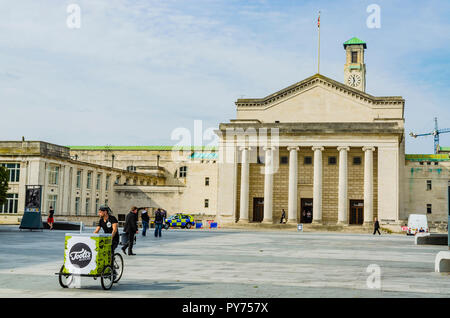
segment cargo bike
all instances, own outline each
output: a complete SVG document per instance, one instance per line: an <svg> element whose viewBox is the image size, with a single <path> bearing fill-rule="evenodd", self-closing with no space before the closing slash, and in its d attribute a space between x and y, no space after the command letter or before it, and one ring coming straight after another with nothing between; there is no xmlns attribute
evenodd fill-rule
<svg viewBox="0 0 450 318"><path fill-rule="evenodd" d="M91 277L95 279L100 278L102 289L107 290L112 288L113 284L118 282L121 278L123 271L124 264L122 256L117 252L111 258L111 242L112 244L111 234L70 233L66 233L65 238L65 245L64 262L58 274L60 286L64 288L75 287L77 283L75 278L82 277Z"/></svg>

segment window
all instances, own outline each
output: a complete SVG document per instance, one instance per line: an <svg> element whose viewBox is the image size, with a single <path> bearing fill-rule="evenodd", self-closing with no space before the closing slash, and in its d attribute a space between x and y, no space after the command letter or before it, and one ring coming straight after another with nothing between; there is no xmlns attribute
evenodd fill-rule
<svg viewBox="0 0 450 318"><path fill-rule="evenodd" d="M88 172L87 175L87 188L90 189L91 189L92 183L92 172Z"/></svg>
<svg viewBox="0 0 450 318"><path fill-rule="evenodd" d="M76 197L75 200L75 215L80 215L80 197Z"/></svg>
<svg viewBox="0 0 450 318"><path fill-rule="evenodd" d="M351 52L351 63L358 63L358 52Z"/></svg>
<svg viewBox="0 0 450 318"><path fill-rule="evenodd" d="M18 207L18 194L14 193L15 194L9 193L7 195L7 200L5 204L1 205L0 206L0 213L8 213L12 214L13 213L17 213Z"/></svg>
<svg viewBox="0 0 450 318"><path fill-rule="evenodd" d="M136 172L136 166L127 166L126 170L130 172Z"/></svg>
<svg viewBox="0 0 450 318"><path fill-rule="evenodd" d="M87 215L89 215L90 207L90 198L86 198L85 213Z"/></svg>
<svg viewBox="0 0 450 318"><path fill-rule="evenodd" d="M431 214L432 212L432 204L427 204L427 214Z"/></svg>
<svg viewBox="0 0 450 318"><path fill-rule="evenodd" d="M111 175L107 175L106 177L106 181L105 190L107 191L109 190L110 176Z"/></svg>
<svg viewBox="0 0 450 318"><path fill-rule="evenodd" d="M187 168L186 166L182 166L181 168L180 166L179 173L179 177L181 178L185 178L187 175Z"/></svg>
<svg viewBox="0 0 450 318"><path fill-rule="evenodd" d="M427 191L433 190L432 189L432 180L427 180Z"/></svg>
<svg viewBox="0 0 450 318"><path fill-rule="evenodd" d="M311 165L312 163L312 157L308 156L305 156L304 159L304 165Z"/></svg>
<svg viewBox="0 0 450 318"><path fill-rule="evenodd" d="M105 205L108 206L108 204L109 200L107 199L105 199Z"/></svg>
<svg viewBox="0 0 450 318"><path fill-rule="evenodd" d="M7 170L9 175L8 182L19 182L20 176L20 164L18 163L1 163L0 166L6 167Z"/></svg>
<svg viewBox="0 0 450 318"><path fill-rule="evenodd" d="M209 199L205 199L204 202L204 207L207 208L209 207Z"/></svg>
<svg viewBox="0 0 450 318"><path fill-rule="evenodd" d="M328 157L328 164L331 165L336 165L337 161L337 158L335 156L332 156Z"/></svg>
<svg viewBox="0 0 450 318"><path fill-rule="evenodd" d="M431 165L431 162L427 162L427 165Z"/></svg>
<svg viewBox="0 0 450 318"><path fill-rule="evenodd" d="M51 206L56 212L57 202L57 195L48 195L47 200L47 208L46 212L48 212L50 209Z"/></svg>
<svg viewBox="0 0 450 318"><path fill-rule="evenodd" d="M281 156L280 161L281 164L288 164L288 157L286 156Z"/></svg>
<svg viewBox="0 0 450 318"><path fill-rule="evenodd" d="M424 165L424 162L421 161L419 164L422 165Z"/></svg>
<svg viewBox="0 0 450 318"><path fill-rule="evenodd" d="M205 186L209 186L209 180L210 182L209 178L210 177L205 177Z"/></svg>
<svg viewBox="0 0 450 318"><path fill-rule="evenodd" d="M361 165L362 159L361 161L361 157L353 157L353 165Z"/></svg>
<svg viewBox="0 0 450 318"><path fill-rule="evenodd" d="M101 175L99 172L97 175L96 186L96 190L100 190L101 180Z"/></svg>
<svg viewBox="0 0 450 318"><path fill-rule="evenodd" d="M95 211L98 211L99 207L99 200L97 197L95 204Z"/></svg>
<svg viewBox="0 0 450 318"><path fill-rule="evenodd" d="M79 189L81 188L82 182L82 171L80 170L77 171L76 180L76 188Z"/></svg>
<svg viewBox="0 0 450 318"><path fill-rule="evenodd" d="M48 171L48 183L51 185L58 185L59 168L58 166L50 165L49 164Z"/></svg>

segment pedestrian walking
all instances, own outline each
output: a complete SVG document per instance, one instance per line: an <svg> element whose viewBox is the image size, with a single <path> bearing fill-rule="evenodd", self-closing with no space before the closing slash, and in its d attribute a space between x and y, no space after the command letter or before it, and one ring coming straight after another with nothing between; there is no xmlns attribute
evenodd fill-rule
<svg viewBox="0 0 450 318"><path fill-rule="evenodd" d="M155 229L154 236L157 237L161 237L162 227L164 220L164 212L159 208L158 208L155 214Z"/></svg>
<svg viewBox="0 0 450 318"><path fill-rule="evenodd" d="M142 225L143 229L142 230L142 236L146 236L146 231L148 227L149 229L149 223L150 219L146 208L144 208L141 213Z"/></svg>
<svg viewBox="0 0 450 318"><path fill-rule="evenodd" d="M280 223L284 223L282 222L284 221L286 217L285 211L286 210L282 209L282 213L280 221Z"/></svg>
<svg viewBox="0 0 450 318"><path fill-rule="evenodd" d="M138 232L138 222L137 207L133 206L130 211L126 218L124 229L124 231L127 235L128 239L128 241L122 248L123 253L126 254L126 250L128 247L128 255L135 255L132 250L135 236Z"/></svg>
<svg viewBox="0 0 450 318"><path fill-rule="evenodd" d="M47 223L49 226L51 231L52 229L53 231L54 217L54 210L52 206L50 206L49 210L49 214L47 219Z"/></svg>
<svg viewBox="0 0 450 318"><path fill-rule="evenodd" d="M373 235L377 234L376 233L377 231L380 236L381 234L379 230L380 226L377 218L375 218L374 226L374 230Z"/></svg>

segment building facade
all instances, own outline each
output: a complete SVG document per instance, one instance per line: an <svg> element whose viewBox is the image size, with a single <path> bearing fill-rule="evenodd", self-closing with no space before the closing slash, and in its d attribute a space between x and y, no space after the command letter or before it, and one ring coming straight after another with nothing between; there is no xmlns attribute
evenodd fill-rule
<svg viewBox="0 0 450 318"><path fill-rule="evenodd" d="M226 123L221 123L216 131L220 141L217 147L129 146L60 146L42 142L0 142L0 164L8 168L10 183L7 203L0 207L0 223L17 223L24 211L25 187L31 185L41 185L43 189L42 209L46 214L51 204L55 209L55 217L70 220L95 220L98 204L106 204L123 216L132 205L153 210L163 207L170 214L181 212L194 215L198 219L214 219L222 223L259 223L278 224L284 210L288 223L347 226L371 226L376 217L382 225L398 228L407 221L409 214L427 214L432 229L445 230L450 209L450 148L441 147L438 155L405 155L405 141L404 120L405 100L399 96L378 97L366 93L366 67L364 54L367 47L364 41L354 38L344 43L345 57L343 83L317 74L263 98L241 99L236 100L236 118Z"/></svg>
<svg viewBox="0 0 450 318"><path fill-rule="evenodd" d="M25 210L25 191L27 186L41 186L41 206L42 214L46 215L52 206L55 211L56 217L67 220L79 220L90 221L97 218L98 208L102 203L115 208L119 204L115 190L115 187L128 183L145 185L150 184L165 184L165 179L163 175L151 175L123 170L72 159L69 148L40 141L25 141L21 142L3 141L0 144L0 165L7 167L9 178L8 202L0 207L0 223L18 223ZM130 200L127 207L129 209L132 203Z"/></svg>
<svg viewBox="0 0 450 318"><path fill-rule="evenodd" d="M344 84L317 74L275 93L263 98L237 100L237 118L229 123L222 123L217 132L220 138L219 151L222 160L219 166L219 179L230 176L229 180L219 183L218 210L223 221L232 222L257 222L278 223L284 209L289 222L295 223L340 224L370 225L376 217L386 224L399 224L402 207L400 186L405 159L404 146L404 99L398 96L376 97L365 93L365 76L364 51L367 45L358 39L353 39L344 43L347 59L344 69Z"/></svg>

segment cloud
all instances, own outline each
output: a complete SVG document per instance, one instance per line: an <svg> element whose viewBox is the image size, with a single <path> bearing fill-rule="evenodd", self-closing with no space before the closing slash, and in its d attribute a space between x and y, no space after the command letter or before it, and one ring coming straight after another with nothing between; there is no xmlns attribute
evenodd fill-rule
<svg viewBox="0 0 450 318"><path fill-rule="evenodd" d="M443 126L450 114L444 102L448 99L448 80L441 65L448 65L449 37L449 6L444 1L418 2L408 7L397 1L379 1L382 12L382 29L370 30L365 26L367 2L353 1L336 3L331 1L268 1L204 0L130 1L122 0L102 1L98 0L62 1L43 0L38 2L37 1L1 2L0 7L3 17L0 21L0 93L2 97L2 125L0 132L4 139L19 139L23 134L29 139L40 139L59 144L171 144L170 136L173 129L180 127L192 128L194 119L203 119L205 129L235 117L235 100L240 97L263 97L314 74L317 69L317 11L322 10L321 39L321 73L339 81L343 81L344 52L342 43L353 36L359 36L367 41L368 92L374 95L401 95L407 99L406 117L408 129L425 128L426 108L430 118L438 115ZM67 29L67 7L71 3L79 3L81 10L81 29ZM426 144L417 140L408 142L408 151L422 152Z"/></svg>

